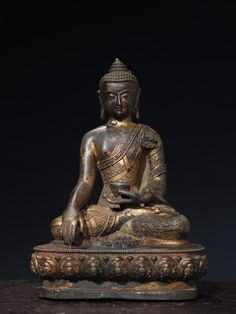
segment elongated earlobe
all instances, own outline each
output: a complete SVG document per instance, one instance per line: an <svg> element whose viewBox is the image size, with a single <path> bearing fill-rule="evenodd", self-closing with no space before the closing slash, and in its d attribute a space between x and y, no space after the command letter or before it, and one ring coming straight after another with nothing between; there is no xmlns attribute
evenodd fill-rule
<svg viewBox="0 0 236 314"><path fill-rule="evenodd" d="M135 110L135 115L137 120L140 120L140 112L139 105L138 105L141 92L141 90L139 87L138 90L136 101Z"/></svg>
<svg viewBox="0 0 236 314"><path fill-rule="evenodd" d="M140 106L136 105L135 110L135 115L137 120L140 120L140 112L139 107Z"/></svg>
<svg viewBox="0 0 236 314"><path fill-rule="evenodd" d="M105 118L105 113L104 106L103 106L101 97L100 90L97 91L97 96L98 96L101 107L100 116L101 120L104 120Z"/></svg>
<svg viewBox="0 0 236 314"><path fill-rule="evenodd" d="M104 107L105 106L101 105L101 109L100 116L101 120L104 120L105 118L105 114Z"/></svg>

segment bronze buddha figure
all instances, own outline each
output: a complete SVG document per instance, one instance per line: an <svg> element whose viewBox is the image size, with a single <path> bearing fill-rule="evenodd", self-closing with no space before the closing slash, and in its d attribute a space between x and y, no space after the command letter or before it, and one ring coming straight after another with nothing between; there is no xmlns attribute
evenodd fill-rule
<svg viewBox="0 0 236 314"><path fill-rule="evenodd" d="M155 282L156 288L147 292L147 288L139 287L144 299L188 299L196 296L195 280L203 275L206 270L206 258L203 247L191 244L186 240L189 229L189 220L168 204L165 199L166 183L166 167L162 141L159 134L150 127L133 121L133 114L138 121L140 117L138 104L141 91L137 78L126 67L120 60L116 59L107 73L100 79L98 94L101 106L101 118L108 120L105 124L86 133L82 139L80 151L80 173L77 185L74 188L67 207L61 216L54 219L51 224L51 229L54 239L51 244L36 247L32 259L32 270L41 277L54 281L45 283L42 296L53 298L75 298L91 296L89 288L80 288L85 279L96 285L96 280L114 282L127 281L128 287L134 279L133 274L136 270L135 281L140 282ZM97 168L103 180L103 189L97 204L90 204L90 197L96 178ZM66 279L66 284L76 281L80 284L70 289L60 286L64 292L55 296L56 288L61 279ZM48 272L44 266L45 257L52 269ZM134 298L133 287L127 288L130 294L130 298ZM105 253L112 258L107 260L102 257ZM120 293L116 296L112 293L106 297L121 297ZM166 286L158 285L162 281L166 282ZM104 296L104 291L100 293L98 297ZM111 285L111 290L118 288ZM57 255L51 257L52 252ZM52 260L56 267L52 266ZM127 264L129 259L131 265Z"/></svg>
<svg viewBox="0 0 236 314"><path fill-rule="evenodd" d="M142 238L142 247L146 242L150 246L156 242L161 244L167 240L182 242L185 238L189 229L189 221L168 204L164 197L166 186L166 167L161 139L158 133L148 126L133 122L132 117L134 113L139 119L138 103L141 90L137 79L120 60L116 59L109 71L100 81L98 95L100 100L102 117L106 116L109 120L106 124L88 132L82 139L81 148L80 174L78 183L74 189L67 208L61 217L55 219L52 223L52 234L56 240L63 240L67 244L80 243L85 238L107 236L119 231L132 237ZM103 179L104 187L97 205L89 205L89 200L96 177L97 167ZM117 185L126 183L129 190L123 190L121 185L116 198L110 186Z"/></svg>

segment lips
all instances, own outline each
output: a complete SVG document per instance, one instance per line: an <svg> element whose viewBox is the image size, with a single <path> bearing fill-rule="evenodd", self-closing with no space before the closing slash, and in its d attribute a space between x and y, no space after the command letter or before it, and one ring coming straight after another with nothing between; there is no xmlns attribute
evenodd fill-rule
<svg viewBox="0 0 236 314"><path fill-rule="evenodd" d="M119 116L122 116L123 115L123 111L121 110L116 110L116 114Z"/></svg>
<svg viewBox="0 0 236 314"><path fill-rule="evenodd" d="M117 106L116 105L115 110L118 112L122 112L123 111L122 108L123 107Z"/></svg>

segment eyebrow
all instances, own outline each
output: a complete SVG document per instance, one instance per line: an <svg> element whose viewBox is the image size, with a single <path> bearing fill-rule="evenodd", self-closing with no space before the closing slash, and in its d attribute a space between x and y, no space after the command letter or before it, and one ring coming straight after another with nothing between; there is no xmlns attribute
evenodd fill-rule
<svg viewBox="0 0 236 314"><path fill-rule="evenodd" d="M131 91L129 89L121 90L120 89L114 90L112 90L112 91L108 89L103 92L105 93L123 93Z"/></svg>

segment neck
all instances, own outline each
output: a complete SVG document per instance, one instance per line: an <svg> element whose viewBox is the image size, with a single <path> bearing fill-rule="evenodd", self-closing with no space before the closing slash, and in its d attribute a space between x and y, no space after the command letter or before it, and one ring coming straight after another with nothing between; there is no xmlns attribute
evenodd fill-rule
<svg viewBox="0 0 236 314"><path fill-rule="evenodd" d="M129 126L133 124L133 122L131 116L128 117L122 120L117 120L116 118L110 117L108 120L107 124L111 126Z"/></svg>

